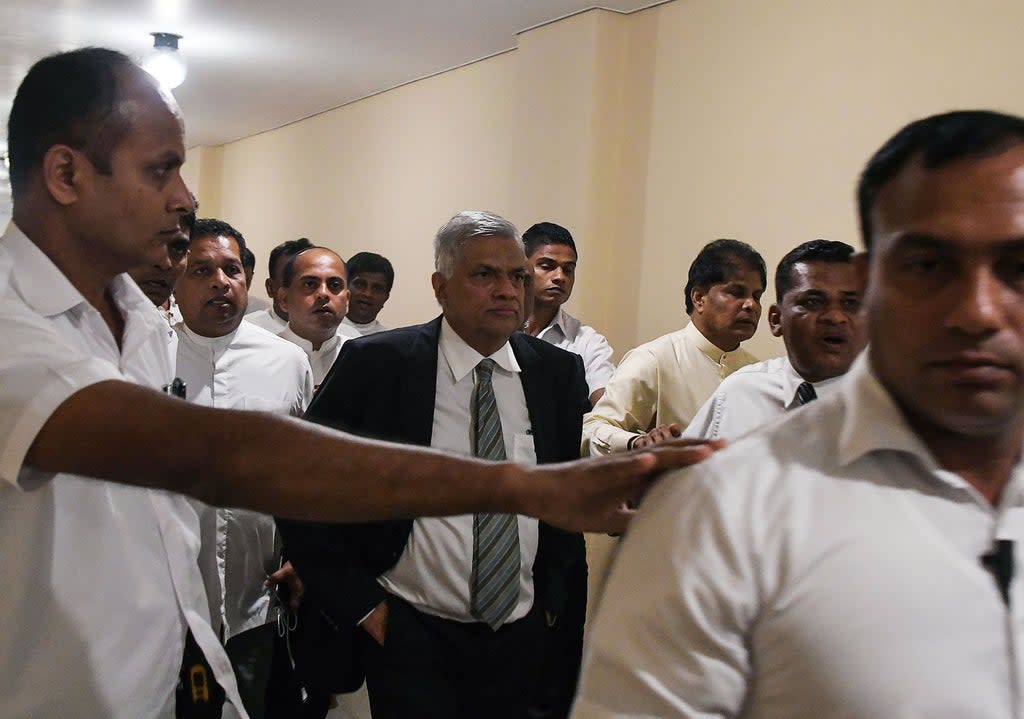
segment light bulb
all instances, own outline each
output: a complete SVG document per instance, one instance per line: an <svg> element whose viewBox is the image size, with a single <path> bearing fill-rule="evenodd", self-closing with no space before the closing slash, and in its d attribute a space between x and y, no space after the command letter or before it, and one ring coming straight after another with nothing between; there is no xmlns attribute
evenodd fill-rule
<svg viewBox="0 0 1024 719"><path fill-rule="evenodd" d="M187 73L187 67L177 45L180 36L169 33L151 33L154 37L154 49L142 64L143 69L150 73L161 85L170 90L180 86L185 80Z"/></svg>

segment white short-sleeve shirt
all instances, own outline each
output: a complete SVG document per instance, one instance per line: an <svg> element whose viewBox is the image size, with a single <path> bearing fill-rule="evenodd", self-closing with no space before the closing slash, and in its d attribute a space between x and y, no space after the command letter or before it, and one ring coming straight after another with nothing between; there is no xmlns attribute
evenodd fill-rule
<svg viewBox="0 0 1024 719"><path fill-rule="evenodd" d="M593 627L573 716L577 719L644 717L783 719L829 717L851 718L1006 719L1020 717L1024 683L1024 597L1020 578L1024 562L1024 464L1016 464L998 505L993 507L967 482L938 463L861 356L840 382L836 391L739 440L697 466L665 478L645 498L620 550ZM1016 543L1008 603L982 559L999 539Z"/></svg>
<svg viewBox="0 0 1024 719"><path fill-rule="evenodd" d="M797 394L798 389L805 380L794 369L788 357L778 357L740 368L725 379L714 393L700 409L683 433L684 437L695 438L735 440L756 429L782 417L786 412L800 406ZM812 384L818 400L827 397L834 392L840 376Z"/></svg>
<svg viewBox="0 0 1024 719"><path fill-rule="evenodd" d="M615 366L611 360L613 351L605 337L560 308L551 323L538 334L538 338L546 341L555 346L580 355L583 359L587 382L590 394L605 388L615 372Z"/></svg>
<svg viewBox="0 0 1024 719"><path fill-rule="evenodd" d="M165 324L149 300L125 274L116 278L109 289L126 322L120 350L103 319L50 260L12 222L0 240L0 530L0 564L4 569L5 589L0 595L0 717L174 717L174 698L186 630L190 627L229 696L239 706L231 666L210 628L205 596L197 564L199 540L196 514L182 496L71 475L44 473L23 465L29 448L55 409L80 389L105 380L129 381L159 390L173 378Z"/></svg>

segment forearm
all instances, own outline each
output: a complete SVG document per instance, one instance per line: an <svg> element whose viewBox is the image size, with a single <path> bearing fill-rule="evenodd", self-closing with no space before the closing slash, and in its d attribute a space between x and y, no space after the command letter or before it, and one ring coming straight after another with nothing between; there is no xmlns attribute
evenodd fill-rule
<svg viewBox="0 0 1024 719"><path fill-rule="evenodd" d="M524 472L511 465L447 457L437 452L360 439L297 420L260 413L220 410L198 407L128 383L112 381L88 386L64 402L40 431L25 463L43 471L71 473L185 493L217 506L238 506L284 517L330 521L365 520L497 510L537 511L523 495Z"/></svg>
<svg viewBox="0 0 1024 719"><path fill-rule="evenodd" d="M455 514L507 508L518 494L512 487L521 485L521 471L513 465L489 463L424 449L364 439L300 421L266 415L252 416L245 413L230 413L230 423L237 422L245 439L240 451L227 456L220 472L216 502L228 507L240 502L265 505L276 516L307 520L340 521Z"/></svg>

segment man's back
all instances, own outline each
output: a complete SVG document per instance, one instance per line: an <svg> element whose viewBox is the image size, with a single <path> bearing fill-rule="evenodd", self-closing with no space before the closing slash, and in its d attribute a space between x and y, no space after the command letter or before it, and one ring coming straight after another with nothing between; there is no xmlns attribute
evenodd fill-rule
<svg viewBox="0 0 1024 719"><path fill-rule="evenodd" d="M648 498L625 543L595 626L590 661L575 716L719 716L782 717L851 716L1004 717L1014 713L1006 685L1020 686L1009 658L1017 641L997 585L980 560L996 537L1010 536L1023 496L1019 473L997 514L963 481L938 467L861 359L832 398L823 399L732 445L677 481L664 482Z"/></svg>

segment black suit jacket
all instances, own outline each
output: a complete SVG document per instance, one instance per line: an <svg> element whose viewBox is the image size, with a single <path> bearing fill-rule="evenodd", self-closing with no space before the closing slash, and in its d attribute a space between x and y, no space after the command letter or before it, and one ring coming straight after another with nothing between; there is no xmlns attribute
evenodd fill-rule
<svg viewBox="0 0 1024 719"><path fill-rule="evenodd" d="M309 420L358 435L429 447L432 433L441 317L431 322L347 341L305 415ZM343 633L360 631L356 624L387 596L375 578L392 568L401 556L414 523L411 519L345 525L279 521L287 555L306 584L308 599ZM583 415L590 408L582 358L527 335L516 332L509 341L521 369L521 377L539 464L578 459ZM586 586L579 586L579 563L586 564L583 537L541 523L534 569L535 603L553 615L561 615L571 595L577 603L581 592L585 600Z"/></svg>

